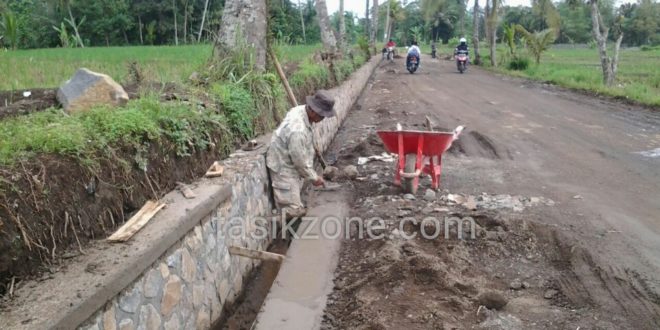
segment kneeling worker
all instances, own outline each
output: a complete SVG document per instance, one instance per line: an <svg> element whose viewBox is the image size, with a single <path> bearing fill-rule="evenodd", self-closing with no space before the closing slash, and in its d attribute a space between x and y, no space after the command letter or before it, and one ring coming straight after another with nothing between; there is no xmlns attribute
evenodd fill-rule
<svg viewBox="0 0 660 330"><path fill-rule="evenodd" d="M335 116L334 101L327 91L320 90L315 95L306 97L306 105L301 105L290 110L283 121L273 134L269 148L267 152L266 160L271 179L277 209L285 213L288 219L305 216L306 210L301 200L301 192L303 180L307 180L317 187L325 184L323 178L316 173L313 167L315 152L313 141L312 123L317 123L326 118Z"/></svg>

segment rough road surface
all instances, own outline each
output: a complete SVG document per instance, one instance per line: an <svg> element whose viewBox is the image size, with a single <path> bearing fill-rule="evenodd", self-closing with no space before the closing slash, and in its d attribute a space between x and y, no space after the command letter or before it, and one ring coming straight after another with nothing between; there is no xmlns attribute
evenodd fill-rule
<svg viewBox="0 0 660 330"><path fill-rule="evenodd" d="M421 70L413 76L404 71L402 60L382 64L360 103L347 120L326 158L338 160L336 166L357 165L358 158L381 154L385 150L374 132L378 129L394 129L397 122L409 129L424 130L425 115L431 118L436 130L450 130L461 124L468 127L443 160L442 188L435 194L426 191L431 181L425 178L415 199L392 186L393 163L374 160L358 167L359 177L352 183L352 216L366 218L378 216L386 220L385 240L352 239L344 242L336 275L334 291L329 300L324 321L325 328L408 329L656 329L660 327L660 275L660 156L660 113L566 91L546 85L495 75L473 67L464 75L457 73L452 62L423 58ZM451 216L475 219L472 229L447 228L440 226L441 237L434 239L405 239L409 235L434 230L420 220L428 216L441 220ZM353 239L359 235L359 228L351 228Z"/></svg>

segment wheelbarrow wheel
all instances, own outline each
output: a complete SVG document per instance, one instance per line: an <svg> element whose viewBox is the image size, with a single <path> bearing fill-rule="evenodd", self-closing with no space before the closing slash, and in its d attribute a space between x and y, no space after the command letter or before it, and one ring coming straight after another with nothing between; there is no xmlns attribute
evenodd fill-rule
<svg viewBox="0 0 660 330"><path fill-rule="evenodd" d="M413 195L417 193L418 183L418 178L402 178L402 187L404 192L413 194ZM408 154L405 158L405 162L404 173L413 173L417 170L415 168L416 164L417 156L416 154Z"/></svg>

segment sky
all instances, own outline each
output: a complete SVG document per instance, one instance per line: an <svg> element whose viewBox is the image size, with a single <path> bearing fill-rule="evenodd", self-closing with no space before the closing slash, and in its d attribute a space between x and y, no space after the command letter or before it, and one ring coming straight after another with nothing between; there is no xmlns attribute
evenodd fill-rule
<svg viewBox="0 0 660 330"><path fill-rule="evenodd" d="M366 1L364 0L345 0L344 2L345 10L357 13L359 17L364 17ZM328 8L328 12L331 14L339 10L339 0L326 0ZM510 6L525 5L530 6L531 0L505 0L505 4ZM473 0L468 0L468 7L471 8L475 2ZM485 4L485 0L480 0L480 5ZM380 0L379 3L383 3L387 0ZM373 0L369 0L370 6Z"/></svg>
<svg viewBox="0 0 660 330"><path fill-rule="evenodd" d="M366 1L364 0L345 0L344 2L345 10L348 11L353 12L358 14L358 17L364 17ZM510 6L516 6L520 5L531 6L531 0L504 0L504 4ZM337 12L339 9L339 0L326 0L328 8L328 12L331 14ZM617 0L616 3L619 4L627 2L635 2L635 0ZM468 8L472 8L474 4L474 0L468 0ZM486 0L479 0L481 7L485 4ZM379 3L383 3L387 0L380 0ZM374 0L369 0L370 5Z"/></svg>

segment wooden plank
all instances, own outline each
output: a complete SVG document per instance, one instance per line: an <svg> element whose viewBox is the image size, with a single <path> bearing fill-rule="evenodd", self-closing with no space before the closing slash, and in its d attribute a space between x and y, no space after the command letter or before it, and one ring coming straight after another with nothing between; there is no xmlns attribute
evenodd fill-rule
<svg viewBox="0 0 660 330"><path fill-rule="evenodd" d="M147 224L156 213L163 208L166 204L155 201L148 201L137 213L118 230L106 240L113 242L123 242L127 241L136 233Z"/></svg>
<svg viewBox="0 0 660 330"><path fill-rule="evenodd" d="M217 161L215 161L207 171L205 175L205 177L210 177L208 178L222 176L224 172L224 167Z"/></svg>
<svg viewBox="0 0 660 330"><path fill-rule="evenodd" d="M228 248L230 255L236 255L251 258L253 259L266 260L281 262L285 259L284 255L269 252L265 251L253 250L245 248L233 246L229 246Z"/></svg>

